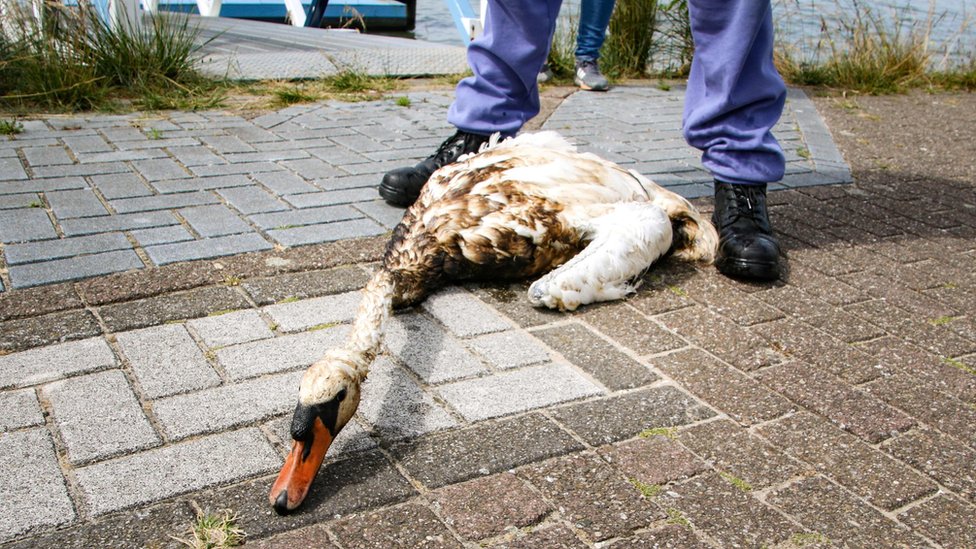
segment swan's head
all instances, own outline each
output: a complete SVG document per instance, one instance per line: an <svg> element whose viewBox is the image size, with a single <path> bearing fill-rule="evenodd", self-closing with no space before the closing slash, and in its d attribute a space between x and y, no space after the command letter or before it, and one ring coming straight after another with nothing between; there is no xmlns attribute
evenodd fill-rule
<svg viewBox="0 0 976 549"><path fill-rule="evenodd" d="M304 500L334 438L351 419L359 404L361 379L351 361L341 351L333 351L311 366L304 374L299 391L299 401L294 412L291 428L293 446L270 492L270 502L278 513L283 514L296 509Z"/></svg>

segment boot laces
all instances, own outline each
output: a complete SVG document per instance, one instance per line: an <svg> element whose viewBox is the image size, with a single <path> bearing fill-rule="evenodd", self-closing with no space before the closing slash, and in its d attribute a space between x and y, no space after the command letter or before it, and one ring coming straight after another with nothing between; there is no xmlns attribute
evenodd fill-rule
<svg viewBox="0 0 976 549"><path fill-rule="evenodd" d="M760 187L751 185L731 185L733 196L728 212L729 214L723 225L727 226L735 223L740 220L751 221L762 227L768 226L768 216Z"/></svg>

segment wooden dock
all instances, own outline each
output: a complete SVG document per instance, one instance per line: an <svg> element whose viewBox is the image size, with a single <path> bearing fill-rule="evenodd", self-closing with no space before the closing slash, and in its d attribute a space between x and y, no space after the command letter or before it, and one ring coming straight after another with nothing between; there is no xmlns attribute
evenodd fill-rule
<svg viewBox="0 0 976 549"><path fill-rule="evenodd" d="M221 17L202 17L190 14L191 24L199 26L203 57L200 69L208 74L242 80L287 79L305 79L326 77L348 69L376 76L424 76L462 73L467 69L465 48L416 40L361 33L355 30L306 28L267 22Z"/></svg>
<svg viewBox="0 0 976 549"><path fill-rule="evenodd" d="M346 23L352 22L361 17L368 30L409 30L413 22L409 16L407 4L394 0L334 0L329 2L324 15L323 26L339 27ZM220 17L266 21L280 23L286 20L287 12L284 0L223 0L220 11ZM199 14L196 0L160 0L159 9L165 11ZM312 0L303 0L301 4L308 10Z"/></svg>

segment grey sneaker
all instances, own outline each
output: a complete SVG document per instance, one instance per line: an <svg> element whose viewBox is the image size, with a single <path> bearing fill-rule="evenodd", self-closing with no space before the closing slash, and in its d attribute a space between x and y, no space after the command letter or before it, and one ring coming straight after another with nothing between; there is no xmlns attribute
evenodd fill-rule
<svg viewBox="0 0 976 549"><path fill-rule="evenodd" d="M554 75L548 63L546 63L541 69L537 76L537 83L543 83L551 81L554 77Z"/></svg>
<svg viewBox="0 0 976 549"><path fill-rule="evenodd" d="M581 89L591 91L605 91L609 89L609 82L600 71L597 61L593 60L577 60L575 69L574 81Z"/></svg>

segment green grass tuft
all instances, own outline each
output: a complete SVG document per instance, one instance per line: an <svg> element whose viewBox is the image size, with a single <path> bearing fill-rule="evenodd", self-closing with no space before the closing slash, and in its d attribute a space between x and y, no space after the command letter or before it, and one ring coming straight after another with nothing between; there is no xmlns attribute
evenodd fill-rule
<svg viewBox="0 0 976 549"><path fill-rule="evenodd" d="M243 530L236 525L237 516L228 510L212 514L200 514L193 525L188 530L190 537L186 539L173 537L174 539L184 545L193 549L224 549L242 545L246 536Z"/></svg>
<svg viewBox="0 0 976 549"><path fill-rule="evenodd" d="M669 508L665 510L668 516L666 522L669 524L676 524L682 526L686 528L690 528L691 524L685 516L678 509L674 508Z"/></svg>
<svg viewBox="0 0 976 549"><path fill-rule="evenodd" d="M653 484L646 484L635 478L629 478L628 480L641 494L644 498L653 498L661 492L662 488L661 486Z"/></svg>
<svg viewBox="0 0 976 549"><path fill-rule="evenodd" d="M649 438L655 436L662 436L672 440L677 438L677 427L658 427L656 428L649 428L644 430L639 433L639 437L644 438Z"/></svg>
<svg viewBox="0 0 976 549"><path fill-rule="evenodd" d="M0 135L14 135L22 133L24 129L23 125L19 121L15 120L0 120Z"/></svg>
<svg viewBox="0 0 976 549"><path fill-rule="evenodd" d="M971 367L964 363L960 361L956 360L952 358L947 357L942 359L946 364L969 374L976 375L976 368Z"/></svg>
<svg viewBox="0 0 976 549"><path fill-rule="evenodd" d="M6 33L0 33L0 105L7 108L67 110L110 109L124 103L150 109L163 105L188 106L186 101L213 96L218 84L199 75L194 68L201 45L198 39L199 31L183 14L161 13L144 19L145 24L136 30L124 25L115 30L99 17L91 3L82 0L75 8L46 2L43 22L39 22L28 9L15 2L12 9L0 14Z"/></svg>
<svg viewBox="0 0 976 549"><path fill-rule="evenodd" d="M719 471L719 475L724 479L740 490L744 492L749 492L753 490L753 487L748 482L733 475L727 472Z"/></svg>
<svg viewBox="0 0 976 549"><path fill-rule="evenodd" d="M396 105L402 107L409 107L411 106L411 102L410 98L405 96L400 96L402 97L397 97L395 101Z"/></svg>

